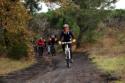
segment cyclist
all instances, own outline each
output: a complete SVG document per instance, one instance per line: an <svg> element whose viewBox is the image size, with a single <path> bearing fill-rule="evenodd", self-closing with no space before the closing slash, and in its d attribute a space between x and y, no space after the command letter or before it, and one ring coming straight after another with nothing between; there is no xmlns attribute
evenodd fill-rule
<svg viewBox="0 0 125 83"><path fill-rule="evenodd" d="M57 39L56 35L52 34L49 38L48 43L48 54L50 54L52 49L51 50L51 46L55 46L56 42L57 44ZM55 47L53 48L54 50L55 52Z"/></svg>
<svg viewBox="0 0 125 83"><path fill-rule="evenodd" d="M45 42L46 44L45 40L45 38L44 40L41 36L40 39L39 38L36 42L37 47L37 51L40 57L41 56L43 55L44 47L46 46Z"/></svg>
<svg viewBox="0 0 125 83"><path fill-rule="evenodd" d="M72 32L70 31L69 26L68 24L64 24L63 28L64 26L64 30L61 32L60 36L60 40L59 43L61 43L61 41L64 42L69 42L73 40L74 43L75 41L74 36ZM68 45L71 50L71 63L72 61L72 45L70 44ZM62 45L63 51L65 51L65 44Z"/></svg>

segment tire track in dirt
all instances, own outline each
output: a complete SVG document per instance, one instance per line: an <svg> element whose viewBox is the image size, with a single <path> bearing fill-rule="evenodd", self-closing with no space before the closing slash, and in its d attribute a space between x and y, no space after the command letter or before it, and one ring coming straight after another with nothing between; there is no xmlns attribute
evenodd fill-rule
<svg viewBox="0 0 125 83"><path fill-rule="evenodd" d="M65 64L64 58L65 57L61 55L53 57L53 61L55 61L56 65L56 66L55 70L52 70L44 74L40 74L39 72L39 75L34 78L31 79L26 82L27 83L109 83L105 81L105 78L101 77L102 74L100 70L98 69L97 69L96 65L93 64L88 57L87 54L83 53L75 53L74 56L74 61L72 65L70 66L72 67L68 69Z"/></svg>

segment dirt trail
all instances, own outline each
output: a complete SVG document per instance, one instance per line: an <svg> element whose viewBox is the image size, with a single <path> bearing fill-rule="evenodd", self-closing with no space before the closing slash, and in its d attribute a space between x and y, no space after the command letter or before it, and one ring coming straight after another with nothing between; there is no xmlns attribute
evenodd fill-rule
<svg viewBox="0 0 125 83"><path fill-rule="evenodd" d="M101 77L101 73L102 74L98 68L97 70L97 67L92 63L91 62L85 53L75 53L74 56L74 61L72 65L71 64L71 68L68 69L65 64L64 58L65 57L61 55L54 57L54 60L56 64L56 68L53 70L51 70L44 74L42 73L38 73L40 74L35 77L27 81L26 83L107 83L103 77Z"/></svg>
<svg viewBox="0 0 125 83"><path fill-rule="evenodd" d="M40 62L40 61L32 66L26 69L19 71L17 71L7 75L8 76L0 76L0 83L110 83L105 80L106 78L101 76L103 75L99 69L97 69L96 65L93 63L91 61L88 57L87 53L73 53L74 57L74 61L72 65L71 64L71 68L67 68L65 63L64 56L62 54L56 55L58 56L53 57L53 62L54 66L49 67L49 66L47 67Z"/></svg>

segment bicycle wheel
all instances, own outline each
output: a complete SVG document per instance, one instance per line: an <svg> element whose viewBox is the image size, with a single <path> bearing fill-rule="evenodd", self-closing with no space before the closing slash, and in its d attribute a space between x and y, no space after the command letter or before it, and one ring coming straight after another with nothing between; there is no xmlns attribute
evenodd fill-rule
<svg viewBox="0 0 125 83"><path fill-rule="evenodd" d="M51 53L53 57L55 54L55 47L53 46L51 46Z"/></svg>
<svg viewBox="0 0 125 83"><path fill-rule="evenodd" d="M42 56L43 54L43 47L38 47L38 52L39 56Z"/></svg>
<svg viewBox="0 0 125 83"><path fill-rule="evenodd" d="M66 65L69 69L71 65L70 62L70 54L67 50L66 57Z"/></svg>
<svg viewBox="0 0 125 83"><path fill-rule="evenodd" d="M70 60L68 59L66 59L66 62L67 66L66 64L67 68L70 68Z"/></svg>

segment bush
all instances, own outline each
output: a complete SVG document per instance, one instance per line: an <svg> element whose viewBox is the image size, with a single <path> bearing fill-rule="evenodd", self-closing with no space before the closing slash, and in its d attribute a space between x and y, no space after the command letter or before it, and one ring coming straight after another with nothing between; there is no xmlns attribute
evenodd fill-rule
<svg viewBox="0 0 125 83"><path fill-rule="evenodd" d="M82 42L87 43L96 43L98 39L102 37L103 36L103 32L99 32L95 30L92 31L88 30L90 31L86 31L83 36L82 41Z"/></svg>
<svg viewBox="0 0 125 83"><path fill-rule="evenodd" d="M6 52L5 47L0 44L0 56L4 54Z"/></svg>
<svg viewBox="0 0 125 83"><path fill-rule="evenodd" d="M9 48L8 53L8 57L14 59L20 59L26 57L28 54L27 49L28 51L28 46L24 43L18 43L20 44L16 44Z"/></svg>

